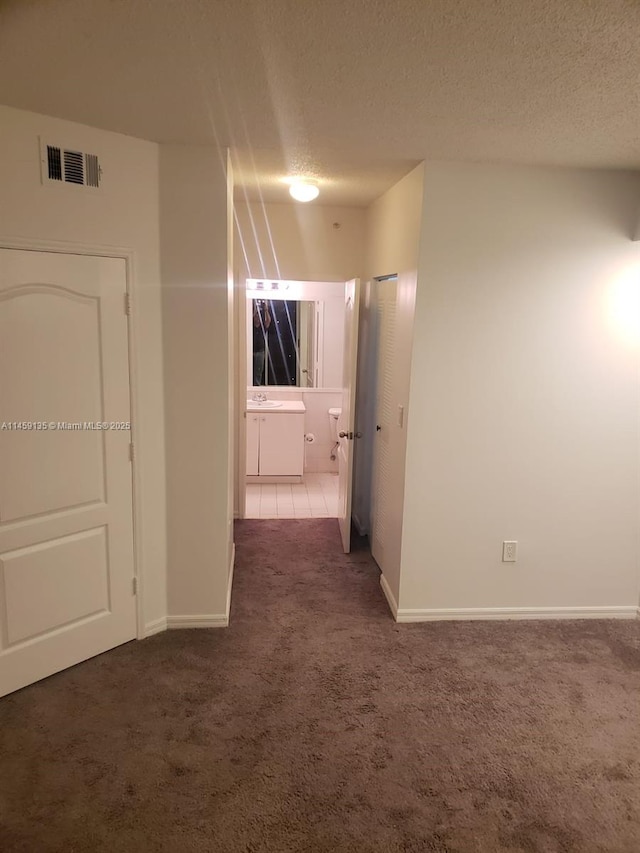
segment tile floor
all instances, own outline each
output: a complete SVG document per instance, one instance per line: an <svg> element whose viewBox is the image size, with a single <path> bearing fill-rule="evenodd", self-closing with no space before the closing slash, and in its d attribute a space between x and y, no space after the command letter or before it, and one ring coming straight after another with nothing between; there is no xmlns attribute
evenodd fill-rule
<svg viewBox="0 0 640 853"><path fill-rule="evenodd" d="M331 473L310 473L304 475L302 484L268 484L262 485L250 484L246 486L246 505L245 518L289 518L338 517L338 475Z"/></svg>

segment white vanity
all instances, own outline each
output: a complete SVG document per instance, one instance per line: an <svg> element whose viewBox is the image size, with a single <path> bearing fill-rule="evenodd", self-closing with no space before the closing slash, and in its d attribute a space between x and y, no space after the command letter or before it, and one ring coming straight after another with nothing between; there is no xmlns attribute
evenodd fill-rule
<svg viewBox="0 0 640 853"><path fill-rule="evenodd" d="M304 424L305 404L300 401L277 401L273 400L259 401L247 400L246 413L246 468L247 482L296 482L302 479L304 465Z"/></svg>

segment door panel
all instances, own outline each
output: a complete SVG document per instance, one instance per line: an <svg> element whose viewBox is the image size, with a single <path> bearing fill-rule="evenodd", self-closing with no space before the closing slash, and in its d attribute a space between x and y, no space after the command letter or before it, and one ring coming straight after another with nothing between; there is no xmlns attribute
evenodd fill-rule
<svg viewBox="0 0 640 853"><path fill-rule="evenodd" d="M84 297L70 291L43 286L27 287L3 293L0 311L0 342L8 357L0 360L0 387L2 391L2 419L19 412L21 420L61 422L103 421L98 321L99 300L96 296ZM34 431L5 430L1 438L3 450L0 483L0 520L10 521L104 499L104 437L98 431ZM60 463L72 453L75 465L68 467ZM19 364L20 381L12 381ZM72 340L73 348L64 344Z"/></svg>
<svg viewBox="0 0 640 853"><path fill-rule="evenodd" d="M304 464L304 414L290 413L268 414L260 416L259 451L259 475L302 475Z"/></svg>
<svg viewBox="0 0 640 853"><path fill-rule="evenodd" d="M345 434L339 438L338 455L338 517L344 553L350 553L352 485L353 475L353 448L355 425L355 403L358 329L360 287L359 278L345 283L345 322L343 372L343 388L341 414L338 423L338 431Z"/></svg>
<svg viewBox="0 0 640 853"><path fill-rule="evenodd" d="M135 616L131 468L129 459L130 415L127 319L125 314L126 272L124 260L0 249L0 696L136 637Z"/></svg>
<svg viewBox="0 0 640 853"><path fill-rule="evenodd" d="M108 611L109 604L106 530L104 526L3 554L0 562L4 580L5 603L7 616L7 637L9 646L83 618ZM33 595L33 590L38 590L38 596ZM67 594L71 588L73 596Z"/></svg>

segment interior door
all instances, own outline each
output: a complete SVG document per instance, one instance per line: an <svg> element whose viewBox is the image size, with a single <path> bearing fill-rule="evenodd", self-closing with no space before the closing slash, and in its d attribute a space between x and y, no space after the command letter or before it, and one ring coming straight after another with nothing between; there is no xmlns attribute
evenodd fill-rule
<svg viewBox="0 0 640 853"><path fill-rule="evenodd" d="M136 637L130 448L130 408L127 319L125 310L126 272L124 260L0 248L0 696Z"/></svg>
<svg viewBox="0 0 640 853"><path fill-rule="evenodd" d="M354 444L355 416L355 401L360 283L358 278L345 283L345 318L342 401L341 413L338 423L339 442L338 453L339 496L338 507L338 518L344 552L349 553L351 545L351 514Z"/></svg>
<svg viewBox="0 0 640 853"><path fill-rule="evenodd" d="M389 484L393 473L391 469L392 452L393 404L395 365L396 312L397 298L397 278L375 281L375 291L377 323L376 392L376 429L374 441L372 488L371 548L373 557L384 572L385 566L385 544L388 540L388 528L391 509Z"/></svg>

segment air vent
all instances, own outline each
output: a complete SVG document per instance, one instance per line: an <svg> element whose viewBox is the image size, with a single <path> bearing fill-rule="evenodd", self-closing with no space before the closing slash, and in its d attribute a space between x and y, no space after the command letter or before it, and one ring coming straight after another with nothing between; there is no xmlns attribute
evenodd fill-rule
<svg viewBox="0 0 640 853"><path fill-rule="evenodd" d="M43 143L40 139L41 148L42 178L43 183L53 182L93 188L99 188L101 180L102 172L97 155L83 152L71 148Z"/></svg>
<svg viewBox="0 0 640 853"><path fill-rule="evenodd" d="M84 174L83 154L80 152L64 150L64 182L85 185Z"/></svg>
<svg viewBox="0 0 640 853"><path fill-rule="evenodd" d="M61 151L59 147L47 146L47 154L48 176L49 180L53 180L62 181Z"/></svg>
<svg viewBox="0 0 640 853"><path fill-rule="evenodd" d="M85 171L86 185L98 188L99 184L100 170L97 155L93 154L85 154Z"/></svg>

